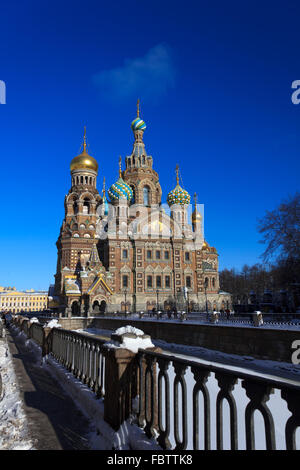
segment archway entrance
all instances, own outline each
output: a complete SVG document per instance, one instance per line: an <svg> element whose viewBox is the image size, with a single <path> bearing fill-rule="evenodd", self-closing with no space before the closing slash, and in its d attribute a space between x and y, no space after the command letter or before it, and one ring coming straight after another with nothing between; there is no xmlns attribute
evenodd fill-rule
<svg viewBox="0 0 300 470"><path fill-rule="evenodd" d="M103 299L100 304L100 313L103 313L104 314L106 310L106 303Z"/></svg>
<svg viewBox="0 0 300 470"><path fill-rule="evenodd" d="M105 300L100 298L101 299L96 299L92 304L92 311L94 315L104 314L106 310L107 306L107 304Z"/></svg>
<svg viewBox="0 0 300 470"><path fill-rule="evenodd" d="M93 302L93 313L97 313L96 314L100 313L100 305L98 300L97 300Z"/></svg>
<svg viewBox="0 0 300 470"><path fill-rule="evenodd" d="M73 316L79 316L80 314L80 306L78 301L74 301L71 306L72 317Z"/></svg>

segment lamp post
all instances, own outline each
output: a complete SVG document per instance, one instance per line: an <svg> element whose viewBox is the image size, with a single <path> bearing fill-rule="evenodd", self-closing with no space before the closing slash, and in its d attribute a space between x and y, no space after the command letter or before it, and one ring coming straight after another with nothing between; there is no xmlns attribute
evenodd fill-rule
<svg viewBox="0 0 300 470"><path fill-rule="evenodd" d="M127 317L127 289L124 289L125 301L125 317Z"/></svg>
<svg viewBox="0 0 300 470"><path fill-rule="evenodd" d="M159 289L156 290L157 298L157 313L159 309L158 299Z"/></svg>
<svg viewBox="0 0 300 470"><path fill-rule="evenodd" d="M206 305L206 312L208 316L208 308L207 295L208 279L209 278L205 278L204 288L205 288Z"/></svg>
<svg viewBox="0 0 300 470"><path fill-rule="evenodd" d="M189 290L187 287L187 313L189 313Z"/></svg>

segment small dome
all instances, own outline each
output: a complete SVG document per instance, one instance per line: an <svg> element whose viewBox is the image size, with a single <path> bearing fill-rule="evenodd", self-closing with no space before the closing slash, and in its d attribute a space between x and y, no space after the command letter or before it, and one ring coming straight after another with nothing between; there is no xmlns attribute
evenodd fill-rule
<svg viewBox="0 0 300 470"><path fill-rule="evenodd" d="M202 250L210 250L210 248L209 244L205 241L203 243Z"/></svg>
<svg viewBox="0 0 300 470"><path fill-rule="evenodd" d="M98 164L96 160L92 157L84 150L81 154L73 158L71 162L70 167L71 172L74 170L82 169L86 169L95 171L97 174L98 170Z"/></svg>
<svg viewBox="0 0 300 470"><path fill-rule="evenodd" d="M189 193L182 188L181 188L178 183L175 188L170 192L169 193L167 197L167 202L169 206L176 204L185 205L189 205L190 201L190 197Z"/></svg>
<svg viewBox="0 0 300 470"><path fill-rule="evenodd" d="M108 193L109 197L112 202L115 202L122 198L126 198L129 203L133 197L133 192L131 187L125 183L125 181L120 177L117 182L112 185L108 191Z"/></svg>
<svg viewBox="0 0 300 470"><path fill-rule="evenodd" d="M95 171L97 174L98 170L98 164L96 160L91 156L87 153L86 132L86 127L84 127L83 149L82 153L72 159L70 166L71 173L74 170L84 169L91 170Z"/></svg>
<svg viewBox="0 0 300 470"><path fill-rule="evenodd" d="M131 124L131 128L133 131L142 130L144 131L146 129L146 125L144 121L138 117L137 118L133 120Z"/></svg>
<svg viewBox="0 0 300 470"><path fill-rule="evenodd" d="M192 214L192 222L201 221L202 221L202 216L200 212L199 212L195 209Z"/></svg>

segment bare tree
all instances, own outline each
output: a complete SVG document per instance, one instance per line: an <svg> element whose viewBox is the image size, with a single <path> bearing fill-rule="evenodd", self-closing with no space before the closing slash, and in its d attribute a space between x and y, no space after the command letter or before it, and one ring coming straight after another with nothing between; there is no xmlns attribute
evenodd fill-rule
<svg viewBox="0 0 300 470"><path fill-rule="evenodd" d="M267 244L267 246L262 256L265 261L270 261L272 258L277 257L277 259L287 259L291 258L296 259L300 259L300 193L297 192L295 195L279 205L280 206L272 211L267 211L265 216L258 222L258 230L263 236L261 242Z"/></svg>

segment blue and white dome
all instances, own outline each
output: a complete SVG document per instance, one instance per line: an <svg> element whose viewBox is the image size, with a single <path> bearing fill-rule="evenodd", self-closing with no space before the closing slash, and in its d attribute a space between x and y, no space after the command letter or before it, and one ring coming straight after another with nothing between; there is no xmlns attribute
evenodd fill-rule
<svg viewBox="0 0 300 470"><path fill-rule="evenodd" d="M140 130L144 131L146 129L146 125L144 121L138 117L132 121L131 125L131 129L134 131Z"/></svg>

